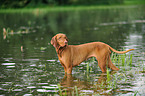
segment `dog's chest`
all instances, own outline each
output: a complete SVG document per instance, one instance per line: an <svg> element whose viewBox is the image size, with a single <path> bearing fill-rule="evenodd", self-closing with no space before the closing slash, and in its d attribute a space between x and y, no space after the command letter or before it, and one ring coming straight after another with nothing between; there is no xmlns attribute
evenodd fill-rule
<svg viewBox="0 0 145 96"><path fill-rule="evenodd" d="M70 61L70 56L64 56L66 55L59 56L58 54L59 61L64 64L70 62L71 60Z"/></svg>

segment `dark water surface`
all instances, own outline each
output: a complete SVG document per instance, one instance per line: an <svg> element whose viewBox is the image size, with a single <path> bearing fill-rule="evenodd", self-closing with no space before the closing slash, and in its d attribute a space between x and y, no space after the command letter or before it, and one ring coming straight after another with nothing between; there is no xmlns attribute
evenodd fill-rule
<svg viewBox="0 0 145 96"><path fill-rule="evenodd" d="M145 7L141 6L134 6L132 7L118 8L106 9L82 10L54 12L47 12L35 11L31 13L0 13L0 75L0 95L3 96L15 96L13 95L25 96L40 95L38 96L51 95L57 95L61 94L59 87L62 91L62 94L66 94L71 95L76 94L75 90L77 90L80 95L123 95L131 95L145 96L145 31ZM106 74L101 73L101 71L98 67L97 61L90 60L84 62L77 67L74 68L72 76L65 76L63 68L59 62L54 48L50 43L51 38L57 33L61 32L66 34L69 39L69 44L80 44L90 42L99 41L104 42L110 45L114 48L118 50L134 48L136 50L131 52L127 53L127 55L133 54L132 66L127 66L123 67L122 64L116 64L120 69L120 71L116 73L111 72L111 76L115 76L119 79L116 82L115 88L107 87L106 81L107 77ZM87 66L88 62L90 67L90 72L87 72ZM2 32L4 27L8 32Z"/></svg>

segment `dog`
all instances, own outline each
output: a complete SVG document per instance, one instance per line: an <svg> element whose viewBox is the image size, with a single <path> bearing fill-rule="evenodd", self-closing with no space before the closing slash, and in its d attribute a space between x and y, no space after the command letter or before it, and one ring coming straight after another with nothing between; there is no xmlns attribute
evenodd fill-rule
<svg viewBox="0 0 145 96"><path fill-rule="evenodd" d="M124 51L118 51L114 49L110 46L109 45L102 42L95 42L89 43L78 45L68 45L68 39L65 34L59 33L60 34L56 34L51 40L51 44L54 46L58 56L58 58L61 64L64 68L65 73L70 74L72 74L72 71L73 67L77 66L82 62L86 60L91 57L95 57L97 59L98 63L99 66L102 72L106 72L106 67L111 68L113 70L117 71L120 69L116 67L112 62L110 58L111 50L110 52L110 48L113 52L121 54L126 53L132 50L134 50L135 49L131 49Z"/></svg>

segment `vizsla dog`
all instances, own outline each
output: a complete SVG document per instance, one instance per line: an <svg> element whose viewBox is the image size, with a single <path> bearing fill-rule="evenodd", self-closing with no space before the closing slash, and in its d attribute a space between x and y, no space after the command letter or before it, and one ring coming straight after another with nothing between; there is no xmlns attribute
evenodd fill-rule
<svg viewBox="0 0 145 96"><path fill-rule="evenodd" d="M116 67L111 61L110 56L111 52L110 49L114 52L122 54L132 50L134 50L135 49L130 49L126 51L118 51L114 49L108 45L104 43L100 42L95 42L89 43L78 45L68 45L68 39L65 34L58 33L60 34L57 34L52 38L51 43L55 48L60 62L64 68L65 72L65 73L70 74L72 73L72 68L78 65L85 60L86 60L91 57L95 57L97 59L98 63L99 66L102 72L106 72L106 67L113 69L111 70L116 70L116 71L120 69Z"/></svg>

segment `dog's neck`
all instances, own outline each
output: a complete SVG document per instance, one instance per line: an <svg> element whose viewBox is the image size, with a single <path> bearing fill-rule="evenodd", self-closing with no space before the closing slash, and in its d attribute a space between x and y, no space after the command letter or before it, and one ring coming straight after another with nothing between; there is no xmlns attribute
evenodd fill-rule
<svg viewBox="0 0 145 96"><path fill-rule="evenodd" d="M64 45L66 46L60 47L57 49L56 50L57 54L61 57L63 57L61 55L64 50L65 49L66 49L68 45Z"/></svg>

